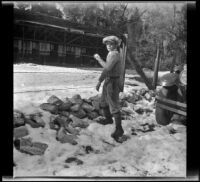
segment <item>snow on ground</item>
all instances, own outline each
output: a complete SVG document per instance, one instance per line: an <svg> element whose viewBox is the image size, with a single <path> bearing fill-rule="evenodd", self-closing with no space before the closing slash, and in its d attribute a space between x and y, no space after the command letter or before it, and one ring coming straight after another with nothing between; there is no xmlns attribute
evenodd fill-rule
<svg viewBox="0 0 200 182"><path fill-rule="evenodd" d="M61 99L71 97L75 94L80 94L82 98L87 98L102 93L95 90L96 83L101 70L70 68L66 68L28 64L19 64L14 66L14 109L18 109L27 114L38 112L42 112L44 120L46 124L44 128L32 128L27 124L30 134L24 138L30 137L35 141L46 143L48 147L43 156L32 156L19 152L14 147L14 160L17 166L14 169L14 176L75 176L104 177L111 176L115 177L119 176L136 177L152 176L161 177L184 177L186 174L186 132L184 129L182 133L169 134L167 127L161 127L157 125L154 131L144 133L140 132L135 135L131 135L131 129L136 127L145 122L155 123L155 117L154 113L141 115L134 113L131 120L123 120L122 123L125 133L131 138L121 144L114 142L110 135L114 129L114 125L108 125L104 126L97 123L93 122L85 129L82 129L77 139L78 145L72 145L67 143L62 144L55 139L56 131L50 129L48 124L50 116L48 112L41 110L38 106L42 103L46 102L51 95L55 95ZM133 79L133 75L126 74L125 86L124 93L129 93L131 90L145 87L145 85ZM74 163L64 163L68 157L75 157L84 162L81 166ZM86 152L83 146L91 146L93 151ZM152 105L153 103L140 102L144 105Z"/></svg>

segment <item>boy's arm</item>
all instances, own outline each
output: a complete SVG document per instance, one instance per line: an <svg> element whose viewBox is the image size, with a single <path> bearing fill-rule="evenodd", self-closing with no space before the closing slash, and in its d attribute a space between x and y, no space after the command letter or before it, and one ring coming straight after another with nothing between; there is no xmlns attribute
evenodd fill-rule
<svg viewBox="0 0 200 182"><path fill-rule="evenodd" d="M98 54L95 54L94 57L103 68L104 68L106 63L105 62Z"/></svg>
<svg viewBox="0 0 200 182"><path fill-rule="evenodd" d="M104 68L105 68L106 64L105 60L104 62L103 59L100 58L98 61L100 65Z"/></svg>

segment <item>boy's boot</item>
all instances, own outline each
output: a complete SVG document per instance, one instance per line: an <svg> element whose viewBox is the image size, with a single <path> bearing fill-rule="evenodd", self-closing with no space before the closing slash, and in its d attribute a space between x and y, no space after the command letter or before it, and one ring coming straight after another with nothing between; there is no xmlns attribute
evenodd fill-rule
<svg viewBox="0 0 200 182"><path fill-rule="evenodd" d="M119 138L123 135L124 131L121 124L121 113L119 112L114 114L113 114L115 121L116 129L115 130L111 135L111 137L115 139L115 141L122 143L121 142L120 140L119 142Z"/></svg>
<svg viewBox="0 0 200 182"><path fill-rule="evenodd" d="M105 120L101 120L97 122L100 124L107 125L108 124L112 124L113 122L112 116L110 112L109 107L105 107L101 109L103 109L103 114L106 119Z"/></svg>

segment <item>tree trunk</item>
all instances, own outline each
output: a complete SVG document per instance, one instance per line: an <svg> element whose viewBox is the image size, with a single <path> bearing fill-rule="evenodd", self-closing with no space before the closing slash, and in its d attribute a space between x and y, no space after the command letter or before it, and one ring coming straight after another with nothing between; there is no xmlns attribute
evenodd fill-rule
<svg viewBox="0 0 200 182"><path fill-rule="evenodd" d="M157 52L157 54L154 67L154 72L153 81L153 85L154 89L156 89L158 80L158 74L160 59L161 55L160 50L160 45L158 45Z"/></svg>
<svg viewBox="0 0 200 182"><path fill-rule="evenodd" d="M148 88L148 89L152 90L154 89L152 84L148 78L147 78L140 65L139 61L135 58L136 50L136 45L137 39L139 32L135 31L139 29L139 28L137 27L141 25L136 22L138 21L131 21L131 20L127 22L128 38L128 44L127 55L127 59L131 65L131 66L135 68L137 72L141 77L144 81L144 82Z"/></svg>

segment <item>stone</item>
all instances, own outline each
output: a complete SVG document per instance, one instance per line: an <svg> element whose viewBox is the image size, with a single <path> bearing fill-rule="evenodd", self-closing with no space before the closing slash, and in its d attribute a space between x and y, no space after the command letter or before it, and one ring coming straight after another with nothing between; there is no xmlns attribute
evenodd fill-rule
<svg viewBox="0 0 200 182"><path fill-rule="evenodd" d="M144 96L145 99L149 101L153 100L152 99L151 95L147 92Z"/></svg>
<svg viewBox="0 0 200 182"><path fill-rule="evenodd" d="M30 119L32 120L42 127L45 127L45 122L44 121L40 116L36 115L30 115Z"/></svg>
<svg viewBox="0 0 200 182"><path fill-rule="evenodd" d="M25 119L23 118L14 118L14 127L17 127L25 125Z"/></svg>
<svg viewBox="0 0 200 182"><path fill-rule="evenodd" d="M67 97L66 97L64 102L67 103L71 103L72 105L71 99Z"/></svg>
<svg viewBox="0 0 200 182"><path fill-rule="evenodd" d="M149 93L151 97L155 97L156 95L156 91L150 90L149 90L148 94Z"/></svg>
<svg viewBox="0 0 200 182"><path fill-rule="evenodd" d="M74 162L78 165L82 165L83 163L84 162L79 159L75 157L70 157L65 160L66 163L70 163Z"/></svg>
<svg viewBox="0 0 200 182"><path fill-rule="evenodd" d="M144 113L144 109L140 107L137 107L134 109L136 113L137 112L139 114L143 114Z"/></svg>
<svg viewBox="0 0 200 182"><path fill-rule="evenodd" d="M39 148L43 151L45 151L48 146L47 144L39 142L33 142L32 146L38 148Z"/></svg>
<svg viewBox="0 0 200 182"><path fill-rule="evenodd" d="M120 106L123 107L128 107L128 102L125 100L120 100Z"/></svg>
<svg viewBox="0 0 200 182"><path fill-rule="evenodd" d="M30 118L26 118L25 121L26 124L28 124L33 128L38 128L42 126L38 123L37 123L31 119Z"/></svg>
<svg viewBox="0 0 200 182"><path fill-rule="evenodd" d="M70 113L77 117L81 119L87 116L86 112L82 109L80 109L76 112L72 112Z"/></svg>
<svg viewBox="0 0 200 182"><path fill-rule="evenodd" d="M71 133L69 134L78 135L79 134L79 130L78 130L74 128L69 124L65 129L67 130L67 132Z"/></svg>
<svg viewBox="0 0 200 182"><path fill-rule="evenodd" d="M131 103L128 103L128 108L129 108L133 110L134 110L135 104Z"/></svg>
<svg viewBox="0 0 200 182"><path fill-rule="evenodd" d="M138 96L139 95L143 96L149 91L147 89L143 88L141 89L136 92Z"/></svg>
<svg viewBox="0 0 200 182"><path fill-rule="evenodd" d="M94 151L94 149L90 146L88 145L84 147L87 154L89 154L89 153Z"/></svg>
<svg viewBox="0 0 200 182"><path fill-rule="evenodd" d="M63 103L64 102L57 97L58 96L53 95L46 101L50 104L59 105Z"/></svg>
<svg viewBox="0 0 200 182"><path fill-rule="evenodd" d="M149 108L144 108L145 113L149 113L153 112L153 109Z"/></svg>
<svg viewBox="0 0 200 182"><path fill-rule="evenodd" d="M147 132L154 131L155 125L153 124L147 123L143 123L145 124L141 124L142 128L141 127L142 131L143 132Z"/></svg>
<svg viewBox="0 0 200 182"><path fill-rule="evenodd" d="M181 124L185 125L186 123L186 117L178 114L173 114L172 119L171 117L171 122L175 124Z"/></svg>
<svg viewBox="0 0 200 182"><path fill-rule="evenodd" d="M54 124L59 126L60 127L65 127L63 128L67 127L70 121L69 118L61 115L57 116L54 120L52 116L51 119L51 121L52 119Z"/></svg>
<svg viewBox="0 0 200 182"><path fill-rule="evenodd" d="M71 106L70 110L73 112L75 112L79 111L79 110L81 106L80 104L76 104L72 106Z"/></svg>
<svg viewBox="0 0 200 182"><path fill-rule="evenodd" d="M135 104L136 103L136 99L133 97L129 97L128 99L127 97L127 102Z"/></svg>
<svg viewBox="0 0 200 182"><path fill-rule="evenodd" d="M14 110L14 117L13 115L14 119L14 124L13 122L14 126L15 127L26 125L25 124L24 114L21 112L17 110Z"/></svg>
<svg viewBox="0 0 200 182"><path fill-rule="evenodd" d="M95 110L94 106L91 105L87 103L83 103L81 106L83 110L87 112L91 112Z"/></svg>
<svg viewBox="0 0 200 182"><path fill-rule="evenodd" d="M62 116L69 117L70 113L71 112L65 111L59 111L58 114Z"/></svg>
<svg viewBox="0 0 200 182"><path fill-rule="evenodd" d="M49 124L50 129L58 131L60 128L61 127L57 124L56 124L52 121L50 121Z"/></svg>
<svg viewBox="0 0 200 182"><path fill-rule="evenodd" d="M128 98L128 94L124 92L122 92L122 94L121 92L119 96L120 100L126 100Z"/></svg>
<svg viewBox="0 0 200 182"><path fill-rule="evenodd" d="M24 139L26 138L22 138L20 139L14 141L14 142L16 149L20 151L21 152L26 153L32 155L43 155L45 151L48 147L48 145L44 143L38 142L32 142L32 139L30 138Z"/></svg>
<svg viewBox="0 0 200 182"><path fill-rule="evenodd" d="M96 112L95 111L91 112L88 112L87 114L88 118L92 120L98 117L100 115Z"/></svg>
<svg viewBox="0 0 200 182"><path fill-rule="evenodd" d="M91 105L92 103L93 102L89 99L83 99L83 102Z"/></svg>
<svg viewBox="0 0 200 182"><path fill-rule="evenodd" d="M23 113L20 111L16 109L14 109L14 117L19 118L23 117Z"/></svg>
<svg viewBox="0 0 200 182"><path fill-rule="evenodd" d="M93 120L96 122L97 122L105 120L105 117L101 116L99 116Z"/></svg>
<svg viewBox="0 0 200 182"><path fill-rule="evenodd" d="M178 132L172 127L173 126L167 125L167 126L167 127L169 134L174 134Z"/></svg>
<svg viewBox="0 0 200 182"><path fill-rule="evenodd" d="M92 105L95 109L96 111L100 110L100 102L98 100L94 100L93 102L92 100Z"/></svg>
<svg viewBox="0 0 200 182"><path fill-rule="evenodd" d="M58 106L58 110L61 111L65 111L70 110L70 109L72 105L73 104L69 101L70 102L64 102Z"/></svg>
<svg viewBox="0 0 200 182"><path fill-rule="evenodd" d="M40 105L40 108L43 110L48 111L53 114L57 114L58 112L58 106L56 105L51 104L47 103L44 103Z"/></svg>
<svg viewBox="0 0 200 182"><path fill-rule="evenodd" d="M25 116L30 116L28 117L33 116L36 115L34 116L42 117L43 116L42 112L34 112L28 115Z"/></svg>
<svg viewBox="0 0 200 182"><path fill-rule="evenodd" d="M73 126L71 127L76 127L85 128L89 126L89 124L87 122L80 119L75 116L71 115L70 114L70 119L73 121L71 125Z"/></svg>
<svg viewBox="0 0 200 182"><path fill-rule="evenodd" d="M131 128L131 135L137 135L136 129L135 128Z"/></svg>
<svg viewBox="0 0 200 182"><path fill-rule="evenodd" d="M135 114L134 110L127 107L122 107L122 112L123 110L126 114L127 115Z"/></svg>
<svg viewBox="0 0 200 182"><path fill-rule="evenodd" d="M80 104L80 106L83 102L83 101L80 95L78 94L74 95L70 100L73 104Z"/></svg>
<svg viewBox="0 0 200 182"><path fill-rule="evenodd" d="M186 126L183 125L178 123L179 124L175 123L170 123L171 127L177 132L175 133L186 133Z"/></svg>
<svg viewBox="0 0 200 182"><path fill-rule="evenodd" d="M57 133L57 135L56 139L62 143L69 143L73 145L76 145L77 143L75 139L77 139L76 135L71 135L67 134L64 128L62 126Z"/></svg>
<svg viewBox="0 0 200 182"><path fill-rule="evenodd" d="M28 130L26 126L19 126L21 127L14 128L14 138L16 139L29 135L29 134Z"/></svg>
<svg viewBox="0 0 200 182"><path fill-rule="evenodd" d="M91 97L88 99L92 101L92 105L95 109L97 112L100 108L100 100L101 96L98 95Z"/></svg>
<svg viewBox="0 0 200 182"><path fill-rule="evenodd" d="M142 99L142 96L137 94L133 94L133 95L128 97L127 100L129 102L134 104L138 101Z"/></svg>
<svg viewBox="0 0 200 182"><path fill-rule="evenodd" d="M17 150L21 150L19 149L23 146L32 146L32 139L30 138L21 138L19 139L15 139L14 141L14 145Z"/></svg>

